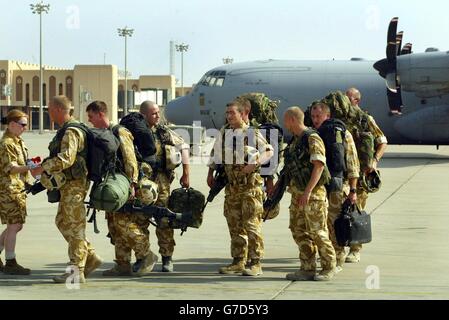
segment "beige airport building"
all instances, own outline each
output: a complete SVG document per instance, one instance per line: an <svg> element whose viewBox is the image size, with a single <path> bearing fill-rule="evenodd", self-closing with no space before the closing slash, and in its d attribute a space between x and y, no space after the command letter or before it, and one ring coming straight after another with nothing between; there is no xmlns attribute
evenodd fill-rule
<svg viewBox="0 0 449 320"><path fill-rule="evenodd" d="M86 122L85 108L92 100L104 100L111 109L110 118L115 123L122 115L124 103L125 79L119 76L119 72L116 65L75 65L73 69L65 69L45 65L43 75L44 129L54 130L54 124L50 122L46 109L48 99L56 95L65 95L73 102L74 110L74 116L80 120ZM10 109L19 108L28 114L30 118L30 130L37 130L39 126L39 109L40 101L39 82L40 72L39 65L11 60L0 60L0 106L1 116L4 117ZM127 80L128 97L127 102L129 110L134 110L143 100L152 100L163 106L176 97L180 96L181 88L176 88L174 75L143 75L136 79L131 78ZM192 87L184 87L184 94L188 94Z"/></svg>

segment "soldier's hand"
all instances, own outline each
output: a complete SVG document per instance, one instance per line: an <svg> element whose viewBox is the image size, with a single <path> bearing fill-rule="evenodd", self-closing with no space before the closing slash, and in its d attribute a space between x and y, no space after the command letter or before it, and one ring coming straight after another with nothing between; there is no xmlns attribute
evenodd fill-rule
<svg viewBox="0 0 449 320"><path fill-rule="evenodd" d="M243 173L248 174L252 173L255 170L256 166L255 164L247 164L242 170Z"/></svg>
<svg viewBox="0 0 449 320"><path fill-rule="evenodd" d="M273 179L267 179L265 184L266 188L266 192L269 198L271 198L273 196L274 192L275 191L278 184L277 182L275 186L273 183Z"/></svg>
<svg viewBox="0 0 449 320"><path fill-rule="evenodd" d="M351 193L353 192L349 193L348 197L346 198L352 203L350 204L355 204L357 200L357 193Z"/></svg>
<svg viewBox="0 0 449 320"><path fill-rule="evenodd" d="M207 179L207 183L210 189L211 188L212 188L215 182L214 178L212 174L208 174Z"/></svg>
<svg viewBox="0 0 449 320"><path fill-rule="evenodd" d="M301 196L298 200L298 205L302 207L306 207L304 206L308 205L310 197L310 192L304 192L303 196L302 194Z"/></svg>
<svg viewBox="0 0 449 320"><path fill-rule="evenodd" d="M130 186L130 193L129 200L134 200L135 198L135 185L133 182Z"/></svg>
<svg viewBox="0 0 449 320"><path fill-rule="evenodd" d="M189 175L185 174L183 174L180 180L180 183L183 188L189 188L190 184L189 183Z"/></svg>
<svg viewBox="0 0 449 320"><path fill-rule="evenodd" d="M44 170L40 165L39 167L37 167L34 169L30 170L30 174L31 173L33 177L35 177L39 175L43 175L41 174L45 171Z"/></svg>

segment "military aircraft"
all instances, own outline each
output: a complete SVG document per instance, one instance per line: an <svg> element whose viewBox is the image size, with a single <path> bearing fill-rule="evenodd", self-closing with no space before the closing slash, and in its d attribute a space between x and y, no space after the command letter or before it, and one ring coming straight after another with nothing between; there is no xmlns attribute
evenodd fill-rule
<svg viewBox="0 0 449 320"><path fill-rule="evenodd" d="M398 18L394 17L390 23L387 36L386 58L378 61L369 61L359 58L353 58L347 61L302 61L268 60L224 65L208 71L197 84L189 95L178 98L168 103L166 110L167 119L178 125L192 125L193 121L201 121L201 125L207 128L220 128L224 122L224 105L239 95L248 92L263 92L272 99L280 101L278 115L281 120L286 108L295 105L305 108L313 101L322 98L333 91L346 89L353 86L358 88L362 94L361 107L371 114L392 144L413 144L444 145L449 144L449 51L441 52L434 48L429 48L423 53L412 53L412 44L408 43L402 46L403 32L397 33Z"/></svg>

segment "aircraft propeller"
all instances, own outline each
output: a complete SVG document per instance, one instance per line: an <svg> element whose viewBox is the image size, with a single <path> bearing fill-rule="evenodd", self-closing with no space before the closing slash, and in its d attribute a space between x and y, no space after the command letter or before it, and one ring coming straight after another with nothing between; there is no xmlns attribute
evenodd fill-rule
<svg viewBox="0 0 449 320"><path fill-rule="evenodd" d="M387 34L386 58L383 59L376 62L373 66L386 81L387 91L387 95L391 112L396 114L401 112L403 106L401 92L400 77L397 72L397 57L404 54L411 54L412 44L408 42L402 49L402 41L404 33L403 31L397 32L398 21L398 17L394 17L390 22Z"/></svg>

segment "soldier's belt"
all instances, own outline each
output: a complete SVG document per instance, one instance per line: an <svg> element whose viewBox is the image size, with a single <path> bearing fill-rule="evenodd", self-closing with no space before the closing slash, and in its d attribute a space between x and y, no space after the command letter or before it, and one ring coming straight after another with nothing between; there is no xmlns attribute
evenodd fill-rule
<svg viewBox="0 0 449 320"><path fill-rule="evenodd" d="M235 178L229 179L229 184L233 186L239 185L243 185L254 184L255 182L255 177L254 175L250 177L245 177Z"/></svg>

